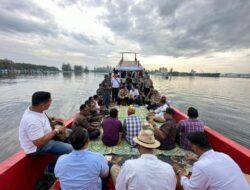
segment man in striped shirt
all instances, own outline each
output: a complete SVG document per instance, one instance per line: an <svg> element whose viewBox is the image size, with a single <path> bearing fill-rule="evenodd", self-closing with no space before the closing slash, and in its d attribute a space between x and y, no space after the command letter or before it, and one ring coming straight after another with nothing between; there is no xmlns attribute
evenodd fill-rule
<svg viewBox="0 0 250 190"><path fill-rule="evenodd" d="M178 125L177 132L177 138L180 144L180 147L187 150L191 150L191 146L187 138L188 134L194 132L204 132L204 122L198 119L198 110L192 107L190 107L187 114L189 118L184 120L181 120Z"/></svg>
<svg viewBox="0 0 250 190"><path fill-rule="evenodd" d="M134 137L138 136L138 135L142 128L141 121L141 119L137 116L135 114L135 108L131 106L129 106L128 109L127 114L128 112L128 116L124 121L123 125L126 136L126 139L130 145L135 146L136 144L133 140Z"/></svg>

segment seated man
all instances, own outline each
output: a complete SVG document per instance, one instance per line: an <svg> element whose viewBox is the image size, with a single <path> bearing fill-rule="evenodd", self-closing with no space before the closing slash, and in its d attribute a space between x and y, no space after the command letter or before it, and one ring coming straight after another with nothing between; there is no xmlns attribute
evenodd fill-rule
<svg viewBox="0 0 250 190"><path fill-rule="evenodd" d="M100 113L101 109L101 105L100 107L99 102L100 97L98 95L94 95L93 97L95 105L94 111L95 110L98 112L96 113Z"/></svg>
<svg viewBox="0 0 250 190"><path fill-rule="evenodd" d="M151 119L150 123L151 123L154 128L154 131L155 137L161 144L160 149L166 150L170 150L174 148L175 148L176 127L176 123L174 119L175 112L174 109L168 107L164 113L164 115L165 123L159 128L155 125L153 120Z"/></svg>
<svg viewBox="0 0 250 190"><path fill-rule="evenodd" d="M164 123L165 121L164 117L164 113L162 112L165 112L168 107L168 104L166 104L166 99L161 99L160 102L159 107L155 110L152 112L148 113L147 118L148 119L153 118L153 120L160 123Z"/></svg>
<svg viewBox="0 0 250 190"><path fill-rule="evenodd" d="M132 88L129 92L129 104L134 104L141 105L140 95L138 89L133 86L132 87Z"/></svg>
<svg viewBox="0 0 250 190"><path fill-rule="evenodd" d="M142 130L138 137L134 137L134 142L138 144L138 149L140 154L140 158L126 161L121 168L117 165L113 165L111 169L111 175L114 183L117 190L133 190L137 189L146 190L175 190L176 186L176 177L172 167L168 164L158 159L153 153L154 149L160 146L160 143L154 138L154 134L152 130Z"/></svg>
<svg viewBox="0 0 250 190"><path fill-rule="evenodd" d="M109 169L106 158L99 153L95 153L88 150L89 140L88 136L88 132L84 129L80 128L76 128L71 134L69 138L74 150L72 153L65 155L61 156L58 160L55 167L55 176L59 178L60 183L62 189L69 189L73 190L84 189L98 189L98 181L99 177L106 178L109 173Z"/></svg>
<svg viewBox="0 0 250 190"><path fill-rule="evenodd" d="M54 130L52 130L49 120L45 112L50 106L52 101L50 92L38 91L40 92L35 92L32 96L32 105L26 109L22 117L19 128L19 137L20 143L22 148L26 154L38 155L47 153L54 154L57 156L70 153L72 151L72 147L70 144L59 141L53 140L56 135L62 131L64 127L56 125ZM53 172L56 160L48 166L49 172Z"/></svg>
<svg viewBox="0 0 250 190"><path fill-rule="evenodd" d="M157 108L157 106L158 108L160 103L161 97L161 96L159 92L155 89L152 90L152 96L151 94L150 99L148 103L147 109L149 110L153 109L153 110Z"/></svg>
<svg viewBox="0 0 250 190"><path fill-rule="evenodd" d="M72 128L73 130L77 128L83 128L87 130L88 132L89 137L91 140L94 139L98 138L100 135L100 129L99 131L98 127L90 125L86 118L83 116L81 115L77 117L74 121L72 125Z"/></svg>
<svg viewBox="0 0 250 190"><path fill-rule="evenodd" d="M89 137L91 140L96 138L100 136L100 129L99 131L98 127L94 126L89 124L88 119L89 114L88 107L85 105L81 105L81 109L82 109L79 115L79 116L76 117L72 125L72 129L74 130L74 129L79 127L82 128L86 129L88 131Z"/></svg>
<svg viewBox="0 0 250 190"><path fill-rule="evenodd" d="M188 134L188 139L190 142L193 152L198 155L199 158L197 162L194 163L192 170L192 174L190 178L185 176L186 171L179 166L175 164L173 167L176 173L179 177L180 182L184 190L196 189L209 190L213 189L214 190L249 190L249 185L242 172L239 166L227 155L223 153L212 150L210 144L206 135L202 132L196 132Z"/></svg>
<svg viewBox="0 0 250 190"><path fill-rule="evenodd" d="M188 150L191 150L191 146L187 138L188 134L192 132L203 132L204 130L204 122L198 119L197 120L198 114L198 110L192 107L190 107L187 112L189 112L186 114L190 117L188 119L182 120L178 123L177 130L177 143L179 143L181 148Z"/></svg>
<svg viewBox="0 0 250 190"><path fill-rule="evenodd" d="M141 119L137 116L135 114L135 108L131 106L129 106L127 111L128 117L124 119L123 126L126 138L126 139L130 145L135 146L136 144L133 140L134 137L138 135L142 128Z"/></svg>
<svg viewBox="0 0 250 190"><path fill-rule="evenodd" d="M80 114L84 116L84 118L85 116L90 125L97 126L101 127L100 126L100 123L103 117L102 115L98 113L95 109L95 102L91 100L86 100L88 101L85 101L84 107L82 104L80 107Z"/></svg>
<svg viewBox="0 0 250 190"><path fill-rule="evenodd" d="M122 135L123 130L121 121L118 120L118 110L114 108L113 107L110 111L110 117L106 118L102 123L103 133L102 140L105 145L110 146L114 146L120 143Z"/></svg>
<svg viewBox="0 0 250 190"><path fill-rule="evenodd" d="M125 86L126 85L122 85L121 88L118 93L118 105L121 105L122 103L126 105L128 105L128 102L129 92Z"/></svg>

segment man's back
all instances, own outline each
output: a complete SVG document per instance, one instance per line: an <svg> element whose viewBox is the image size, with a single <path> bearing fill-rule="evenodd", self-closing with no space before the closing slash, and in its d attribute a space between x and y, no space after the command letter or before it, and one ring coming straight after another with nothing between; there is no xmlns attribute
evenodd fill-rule
<svg viewBox="0 0 250 190"><path fill-rule="evenodd" d="M142 128L141 125L142 127L141 123L141 119L137 116L134 114L130 115L124 120L124 125L126 133L126 138L129 143L134 146L135 145L137 144L133 141L133 137L138 136L138 135Z"/></svg>
<svg viewBox="0 0 250 190"><path fill-rule="evenodd" d="M242 172L237 164L227 155L223 153L216 152L212 150L209 150L201 155L198 161L194 164L193 169L193 174L197 177L191 177L188 183L185 183L185 180L181 180L184 186L184 189L197 189L201 188L205 190L245 190L249 189L249 185L244 177Z"/></svg>
<svg viewBox="0 0 250 190"><path fill-rule="evenodd" d="M156 132L158 131L155 131L155 135L156 139L160 141L161 143L160 149L170 150L174 148L175 148L175 144L176 130L176 124L175 120L167 120L160 128L160 130L164 133L164 137L166 138L162 139L162 137Z"/></svg>
<svg viewBox="0 0 250 190"><path fill-rule="evenodd" d="M113 146L117 145L117 144L119 140L119 133L123 131L121 121L115 118L110 117L106 119L105 119L102 124L103 129L103 133L102 140L105 145L109 146Z"/></svg>
<svg viewBox="0 0 250 190"><path fill-rule="evenodd" d="M181 120L178 125L178 131L180 134L180 146L185 149L191 149L190 143L188 141L187 137L189 133L196 132L203 132L204 130L204 122L198 119L187 119L185 120Z"/></svg>
<svg viewBox="0 0 250 190"><path fill-rule="evenodd" d="M93 190L97 190L98 188L98 182L97 182L100 175L100 174L108 171L108 167L107 162L104 157L100 154L98 153L94 153L87 150L82 150L78 151L73 151L72 153L65 155L61 156L58 160L55 169L55 174L59 179L61 184L62 190L67 189L73 189L82 190L86 189Z"/></svg>
<svg viewBox="0 0 250 190"><path fill-rule="evenodd" d="M116 189L123 190L125 189L128 190L142 189L149 190L175 190L176 184L176 179L175 174L172 168L169 164L163 162L157 159L157 157L151 154L143 154L140 158L133 160L129 160L125 162L118 176L116 185Z"/></svg>

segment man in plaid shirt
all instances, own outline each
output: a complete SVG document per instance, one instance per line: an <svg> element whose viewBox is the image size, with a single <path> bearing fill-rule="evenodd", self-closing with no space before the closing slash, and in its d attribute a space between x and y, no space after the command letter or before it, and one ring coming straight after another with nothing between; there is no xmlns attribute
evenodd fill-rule
<svg viewBox="0 0 250 190"><path fill-rule="evenodd" d="M188 134L194 132L204 132L204 122L198 119L198 110L192 107L191 106L188 110L188 113L189 119L181 120L178 125L177 134L177 142L179 139L180 147L187 150L191 150L191 146L187 138Z"/></svg>
<svg viewBox="0 0 250 190"><path fill-rule="evenodd" d="M141 120L138 116L135 115L135 108L131 106L129 106L128 109L127 114L128 112L128 116L124 121L123 126L125 131L126 137L126 139L130 145L135 146L136 144L133 140L133 138L139 135L139 133L141 130L142 129Z"/></svg>

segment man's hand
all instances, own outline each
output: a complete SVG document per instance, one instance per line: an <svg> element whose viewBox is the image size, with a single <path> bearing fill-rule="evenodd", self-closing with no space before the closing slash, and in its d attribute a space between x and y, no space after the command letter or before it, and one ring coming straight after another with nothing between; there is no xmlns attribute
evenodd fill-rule
<svg viewBox="0 0 250 190"><path fill-rule="evenodd" d="M180 176L185 176L186 174L186 172L183 168L176 164L174 164L173 166L174 172L175 170L176 175L182 177Z"/></svg>
<svg viewBox="0 0 250 190"><path fill-rule="evenodd" d="M198 158L190 154L186 154L185 157L186 160L189 161L197 161L198 159Z"/></svg>

